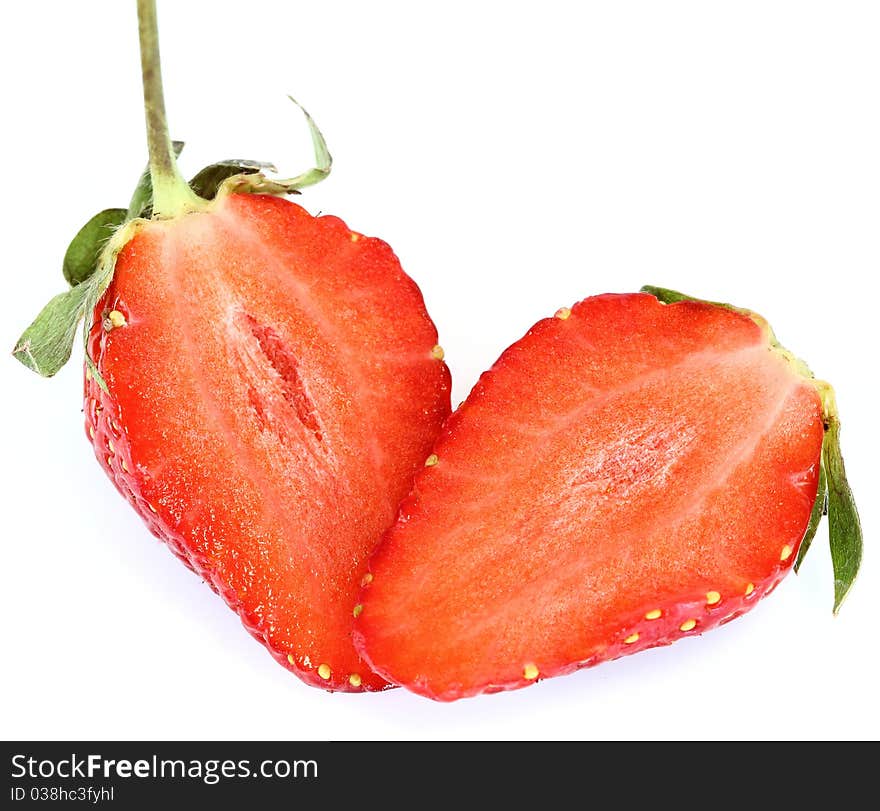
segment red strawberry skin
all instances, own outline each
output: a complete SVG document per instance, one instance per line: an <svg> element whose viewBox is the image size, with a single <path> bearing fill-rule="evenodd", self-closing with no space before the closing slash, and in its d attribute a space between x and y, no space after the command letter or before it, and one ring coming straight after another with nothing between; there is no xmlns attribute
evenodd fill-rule
<svg viewBox="0 0 880 811"><path fill-rule="evenodd" d="M208 211L165 222L145 222L118 256L114 280L96 310L88 348L107 387L106 393L87 371L85 390L86 429L102 467L156 535L221 596L280 663L314 686L343 691L381 690L388 685L365 666L352 646L352 611L369 554L393 519L449 410L449 376L421 295L386 243L354 233L338 217L313 217L294 203L263 195L233 195L217 200Z"/></svg>
<svg viewBox="0 0 880 811"><path fill-rule="evenodd" d="M774 347L769 333L747 314L695 301L665 305L649 294L596 296L542 321L506 351L447 422L397 519L373 559L356 626L356 645L373 668L385 678L428 697L444 701L517 687L709 630L750 610L790 570L808 525L817 490L824 414L817 390L787 353Z"/></svg>

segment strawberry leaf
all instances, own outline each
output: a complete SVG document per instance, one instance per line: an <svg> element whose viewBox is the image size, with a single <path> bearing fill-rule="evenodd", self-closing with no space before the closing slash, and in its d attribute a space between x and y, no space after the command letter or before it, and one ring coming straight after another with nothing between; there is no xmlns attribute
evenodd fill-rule
<svg viewBox="0 0 880 811"><path fill-rule="evenodd" d="M13 351L13 356L30 369L45 377L51 377L65 364L70 357L77 327L85 312L85 303L90 286L90 281L77 285L71 289L52 298L18 340Z"/></svg>
<svg viewBox="0 0 880 811"><path fill-rule="evenodd" d="M63 276L72 287L86 281L95 271L100 253L107 241L127 217L127 210L118 208L111 208L102 211L95 215L79 230L67 249L63 261Z"/></svg>
<svg viewBox="0 0 880 811"><path fill-rule="evenodd" d="M107 394L107 386L89 353L89 336L93 325L94 311L98 302L112 280L115 270L115 255L91 277L89 286L83 306L85 321L83 332L84 355L86 364L100 388Z"/></svg>
<svg viewBox="0 0 880 811"><path fill-rule="evenodd" d="M641 287L640 292L652 295L662 303L667 304L676 303L682 301L695 301L699 300L692 297L674 290L650 285L645 285Z"/></svg>
<svg viewBox="0 0 880 811"><path fill-rule="evenodd" d="M287 97L299 108L305 117L309 128L313 146L316 165L315 167L296 177L285 181L292 189L299 189L320 182L329 175L332 165L332 158L327 147L324 137L307 110L300 105L291 95Z"/></svg>
<svg viewBox="0 0 880 811"><path fill-rule="evenodd" d="M277 172L276 167L270 163L238 159L230 159L213 164L204 168L190 180L189 185L197 195L207 200L213 200L221 184L230 177L243 174L255 174L264 170Z"/></svg>
<svg viewBox="0 0 880 811"><path fill-rule="evenodd" d="M283 195L297 193L300 189L320 182L329 175L332 165L332 157L329 152L324 138L311 116L296 100L289 96L290 100L302 111L308 125L314 150L315 167L295 177L286 179L269 179L261 172L246 174L238 173L230 177L224 187L230 192Z"/></svg>
<svg viewBox="0 0 880 811"><path fill-rule="evenodd" d="M69 290L54 297L43 309L18 340L13 351L13 356L30 369L45 377L52 377L69 360L78 325L82 319L86 319L85 339L87 340L95 307L112 280L118 253L134 234L138 224L129 222L118 228L102 251L96 270L86 279ZM86 362L92 365L86 351ZM103 381L97 375L99 384L103 386Z"/></svg>
<svg viewBox="0 0 880 811"><path fill-rule="evenodd" d="M816 495L808 526L801 544L794 567L795 572L798 572L803 560L807 553L814 538L823 516L827 514L828 492L827 479L824 462L820 460L819 473L819 481Z"/></svg>
<svg viewBox="0 0 880 811"><path fill-rule="evenodd" d="M671 304L685 301L709 304L741 312L741 308L735 306L727 303L711 301L693 297L675 290L648 285L641 287L640 292L652 295L664 304Z"/></svg>
<svg viewBox="0 0 880 811"><path fill-rule="evenodd" d="M861 563L863 543L861 525L853 495L847 481L840 445L840 422L833 414L829 419L823 443L823 458L826 469L828 484L828 503L829 537L834 575L834 614L838 613L856 578Z"/></svg>

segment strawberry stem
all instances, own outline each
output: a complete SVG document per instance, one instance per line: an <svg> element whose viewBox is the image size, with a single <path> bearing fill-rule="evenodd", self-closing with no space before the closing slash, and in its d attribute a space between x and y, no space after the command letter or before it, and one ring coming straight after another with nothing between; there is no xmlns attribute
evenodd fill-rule
<svg viewBox="0 0 880 811"><path fill-rule="evenodd" d="M145 112L149 157L149 166L153 191L153 217L168 218L204 207L205 202L192 191L180 173L176 163L167 123L161 72L156 5L155 0L138 0L137 4Z"/></svg>

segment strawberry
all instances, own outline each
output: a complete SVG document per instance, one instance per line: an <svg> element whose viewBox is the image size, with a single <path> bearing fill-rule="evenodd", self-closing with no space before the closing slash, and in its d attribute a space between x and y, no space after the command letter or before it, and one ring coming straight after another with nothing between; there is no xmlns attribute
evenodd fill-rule
<svg viewBox="0 0 880 811"><path fill-rule="evenodd" d="M357 610L356 645L378 674L423 695L442 701L513 688L700 633L740 616L773 590L810 541L827 502L835 573L835 611L853 582L861 553L861 532L839 451L839 423L831 389L777 343L765 320L752 313L651 288L655 294L597 295L540 322L501 356L448 421L375 557Z"/></svg>
<svg viewBox="0 0 880 811"><path fill-rule="evenodd" d="M65 260L65 275L73 288L54 299L21 338L15 356L38 372L51 376L69 356L77 321L86 318L85 416L87 433L102 467L156 535L221 596L276 659L311 685L355 692L388 686L366 668L352 645L353 608L369 555L394 516L449 409L449 375L421 294L386 243L357 233L335 216L315 217L282 197L327 175L331 161L321 134L307 115L316 151L317 169L290 181L269 180L263 173L266 164L231 160L204 169L188 185L180 178L161 110L154 6L139 2L151 162L128 210L111 208L93 218L77 235Z"/></svg>

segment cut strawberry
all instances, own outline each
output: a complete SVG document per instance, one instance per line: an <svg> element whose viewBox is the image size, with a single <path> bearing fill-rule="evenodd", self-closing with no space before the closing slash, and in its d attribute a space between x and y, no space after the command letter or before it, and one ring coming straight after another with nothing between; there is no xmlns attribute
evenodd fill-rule
<svg viewBox="0 0 880 811"><path fill-rule="evenodd" d="M89 351L107 387L106 394L90 374L86 394L87 427L100 462L154 531L225 598L276 658L311 683L335 689L376 689L384 684L360 662L351 644L352 610L369 553L391 522L448 409L448 372L432 352L438 338L417 290L386 243L354 233L337 217L313 217L293 203L267 196L233 195L218 201L213 210L174 221L145 223L118 256L114 279L97 310Z"/></svg>
<svg viewBox="0 0 880 811"><path fill-rule="evenodd" d="M331 160L320 132L307 115L316 155L316 168L290 180L268 179L257 161L225 161L206 168L187 185L174 162L183 144L170 142L164 117L154 0L138 0L150 163L128 209L106 209L79 231L65 257L64 274L72 289L53 298L14 349L17 359L44 376L51 376L68 360L79 320L86 319L86 428L101 465L159 538L218 591L277 660L312 684L334 690L376 690L388 685L365 666L352 645L353 610L368 556L390 524L449 409L449 375L421 294L386 243L354 233L338 217L316 217L275 195L295 193L329 174Z"/></svg>
<svg viewBox="0 0 880 811"><path fill-rule="evenodd" d="M592 297L539 323L501 356L447 423L392 528L374 557L359 611L356 641L367 661L385 678L431 698L446 700L512 688L702 632L742 614L773 589L794 563L816 504L825 424L837 426L828 385L814 382L805 366L778 345L762 318L731 308L691 300L665 305L651 294Z"/></svg>

